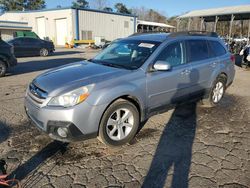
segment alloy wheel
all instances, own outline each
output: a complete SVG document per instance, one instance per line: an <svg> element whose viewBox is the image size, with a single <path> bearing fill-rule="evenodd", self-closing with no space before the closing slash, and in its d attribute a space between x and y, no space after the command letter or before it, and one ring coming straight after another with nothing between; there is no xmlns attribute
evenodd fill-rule
<svg viewBox="0 0 250 188"><path fill-rule="evenodd" d="M222 82L217 82L213 90L213 92L212 99L214 103L218 103L222 98L224 93L224 86Z"/></svg>
<svg viewBox="0 0 250 188"><path fill-rule="evenodd" d="M117 109L114 113L112 113L107 122L106 129L108 135L110 139L115 140L113 141L118 141L122 140L128 136L132 129L134 124L134 118L133 114L129 109L125 108L119 108L121 109Z"/></svg>

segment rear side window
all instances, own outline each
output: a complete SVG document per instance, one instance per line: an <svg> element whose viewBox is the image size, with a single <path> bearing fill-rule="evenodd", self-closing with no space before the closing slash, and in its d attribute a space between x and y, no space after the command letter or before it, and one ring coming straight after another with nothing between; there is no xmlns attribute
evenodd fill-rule
<svg viewBox="0 0 250 188"><path fill-rule="evenodd" d="M204 60L209 58L209 52L208 45L206 40L188 40L187 42L187 46L189 53L188 61L191 62L199 61Z"/></svg>
<svg viewBox="0 0 250 188"><path fill-rule="evenodd" d="M212 54L216 57L221 56L226 54L227 52L223 46L217 41L208 41L209 45L210 45Z"/></svg>

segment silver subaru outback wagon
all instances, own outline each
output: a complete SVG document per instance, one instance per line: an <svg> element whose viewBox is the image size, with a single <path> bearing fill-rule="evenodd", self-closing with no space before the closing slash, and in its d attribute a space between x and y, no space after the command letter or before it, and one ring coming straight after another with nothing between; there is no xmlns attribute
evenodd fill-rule
<svg viewBox="0 0 250 188"><path fill-rule="evenodd" d="M206 106L215 106L221 101L226 89L233 81L235 74L234 63L235 59L215 33L201 33L188 32L184 33L176 33L140 34L121 39L113 43L94 58L89 60L75 63L53 69L38 76L28 86L25 98L25 108L28 116L38 128L46 132L54 139L67 142L96 137L104 143L110 146L118 146L129 142L136 135L139 125L153 115L168 109L172 106L194 99L201 100Z"/></svg>

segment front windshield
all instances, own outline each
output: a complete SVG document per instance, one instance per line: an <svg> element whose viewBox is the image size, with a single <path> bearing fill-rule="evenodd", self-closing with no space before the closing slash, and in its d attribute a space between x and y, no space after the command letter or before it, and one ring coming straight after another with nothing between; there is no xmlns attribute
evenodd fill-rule
<svg viewBox="0 0 250 188"><path fill-rule="evenodd" d="M143 65L143 64L149 57L152 54L159 44L160 43L154 42L150 42L134 41L128 40L126 41L121 41L115 42L113 43L104 50L93 59L91 60L95 63L104 64L102 65L112 66L120 68L132 69L136 69Z"/></svg>

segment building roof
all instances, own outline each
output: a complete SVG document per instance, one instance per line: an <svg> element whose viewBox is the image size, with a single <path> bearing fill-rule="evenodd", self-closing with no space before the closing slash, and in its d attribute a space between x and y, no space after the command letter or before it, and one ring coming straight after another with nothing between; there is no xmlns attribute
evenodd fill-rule
<svg viewBox="0 0 250 188"><path fill-rule="evenodd" d="M23 22L9 21L1 21L0 19L0 29L16 30L32 30L32 27L29 27L27 22Z"/></svg>
<svg viewBox="0 0 250 188"><path fill-rule="evenodd" d="M142 25L156 26L160 27L171 28L175 28L175 27L164 23L152 22L140 20L137 21L138 26L139 24Z"/></svg>
<svg viewBox="0 0 250 188"><path fill-rule="evenodd" d="M40 12L53 11L57 11L70 9L81 10L85 11L96 12L108 14L118 15L122 16L137 17L136 15L130 14L125 14L121 13L113 12L106 11L93 9L87 8L82 8L66 7L63 7L59 8L54 8L48 9L34 10L18 11L9 11L5 13L31 13Z"/></svg>
<svg viewBox="0 0 250 188"><path fill-rule="evenodd" d="M236 19L250 19L250 5L243 5L239 6L225 7L220 8L208 9L191 11L186 14L183 15L178 17L179 18L187 18L198 17L202 17L206 18L213 17L217 16L222 17L227 20L226 16L227 17L229 18L232 14L236 16Z"/></svg>

